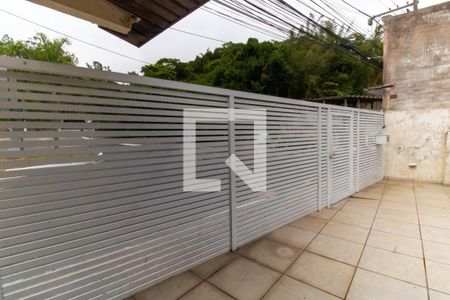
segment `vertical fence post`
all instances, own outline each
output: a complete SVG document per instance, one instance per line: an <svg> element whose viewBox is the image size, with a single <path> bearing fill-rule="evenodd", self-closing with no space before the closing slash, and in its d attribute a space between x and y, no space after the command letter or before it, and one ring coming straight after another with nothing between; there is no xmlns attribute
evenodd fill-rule
<svg viewBox="0 0 450 300"><path fill-rule="evenodd" d="M360 190L360 112L358 109L357 116L357 121L356 119L357 126L357 138L356 136L357 142L357 154L356 152L357 157L356 162L357 160L357 165L356 170L357 168L356 181L357 181L356 185L356 192L359 192Z"/></svg>
<svg viewBox="0 0 450 300"><path fill-rule="evenodd" d="M354 121L354 114L355 113L351 112L350 119L350 124L349 128L350 132L350 142L349 140L350 146L350 160L349 158L350 166L350 191L349 191L351 196L354 192L355 188L354 175L354 149Z"/></svg>
<svg viewBox="0 0 450 300"><path fill-rule="evenodd" d="M318 178L318 183L317 187L318 191L318 201L317 210L319 211L321 208L321 170L322 160L322 156L321 145L322 147L321 140L322 135L321 122L321 107L318 107L318 123L317 121L318 129Z"/></svg>
<svg viewBox="0 0 450 300"><path fill-rule="evenodd" d="M327 110L327 208L330 208L332 199L331 200L332 194L332 163L330 155L330 153L332 145L332 115L331 110L329 107Z"/></svg>
<svg viewBox="0 0 450 300"><path fill-rule="evenodd" d="M229 188L230 210L230 228L231 246L231 250L234 251L237 249L236 232L236 176L230 167L229 170ZM235 153L235 124L234 117L230 114L234 114L235 102L234 95L230 95L228 102L228 110L229 114L228 119L228 130L229 152L229 156ZM233 160L229 163L234 164Z"/></svg>

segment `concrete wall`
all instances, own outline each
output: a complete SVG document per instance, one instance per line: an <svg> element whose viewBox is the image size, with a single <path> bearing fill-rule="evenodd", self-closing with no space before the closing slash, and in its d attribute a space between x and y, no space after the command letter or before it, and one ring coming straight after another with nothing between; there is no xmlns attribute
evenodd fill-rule
<svg viewBox="0 0 450 300"><path fill-rule="evenodd" d="M385 169L385 177L411 179L420 181L443 182L450 184L450 142L446 139L447 133L450 129L450 2L395 17L390 16L383 19L385 26L384 80L386 84L391 84L395 86L385 91L383 106L386 112L386 133L390 135L392 141L386 146Z"/></svg>

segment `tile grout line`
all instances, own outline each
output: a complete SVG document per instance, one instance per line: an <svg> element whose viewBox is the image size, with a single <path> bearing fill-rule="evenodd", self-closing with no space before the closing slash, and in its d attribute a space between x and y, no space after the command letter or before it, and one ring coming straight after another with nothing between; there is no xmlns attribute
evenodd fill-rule
<svg viewBox="0 0 450 300"><path fill-rule="evenodd" d="M407 281L406 280L394 277L368 269L349 264L349 263L344 262L316 253L312 252L308 250L304 250L299 254L303 254L305 252L318 256L343 264L347 265L351 267L357 268L388 278L403 282L412 285L423 288L427 288L426 287ZM336 296L336 295L330 293L317 287L313 286L312 285L289 275L290 274L285 274L285 276L289 277L297 281L299 281L331 295ZM397 254L413 258L421 259L421 258L405 254L399 253L395 253ZM386 251L387 252L393 252L385 249L367 245L367 246ZM280 272L268 266L263 265L264 266L280 273ZM257 263L261 265L262 265L262 264L249 258L246 258ZM290 245L280 242L279 243L287 246L291 246ZM356 244L362 245L364 245L360 243ZM375 200L377 199L373 199L371 200ZM319 233L322 234L324 233Z"/></svg>
<svg viewBox="0 0 450 300"><path fill-rule="evenodd" d="M372 223L365 241L363 249L357 263L355 268L355 272L354 272L348 288L344 297L344 299L346 299L353 283L357 270L358 272L358 267L367 245L367 242L371 233L373 226L374 223L377 216L378 212L379 209L385 193L386 192L387 182L384 182L384 186L383 191L379 200L379 201L376 212L372 221Z"/></svg>
<svg viewBox="0 0 450 300"><path fill-rule="evenodd" d="M199 286L206 280L204 279L200 276L196 274L190 270L186 271L189 272L193 273L193 274L201 279L199 283L195 285L184 293L175 299L178 299L176 300L180 299Z"/></svg>
<svg viewBox="0 0 450 300"><path fill-rule="evenodd" d="M309 217L320 219L326 221L325 225L322 228L319 232L316 232L295 226L291 226L290 224L285 225L311 232L315 234L314 238L306 245L304 249L298 248L301 250L297 256L293 260L285 270L286 271L281 272L269 266L263 264L250 258L244 256L238 253L238 250L234 252L236 256L217 270L210 275L204 279L190 270L189 271L197 276L202 279L199 283L176 299L180 299L204 282L208 283L222 292L234 299L237 299L212 283L207 280L228 265L238 257L243 257L241 258L247 259L257 264L267 268L281 274L271 287L264 293L260 299L263 299L272 289L279 281L284 275L294 280L298 281L330 295L337 297L337 296L310 284L302 281L287 274L286 273L302 254L306 252L350 266L355 268L355 273L358 266L356 266L343 262L318 254L311 252L307 249L322 232L326 226L330 223L335 215L345 207L345 204L337 208L328 208L337 211L328 219L311 216ZM277 241L267 238L267 239L290 247L297 248L287 244L282 242ZM345 223L335 222L344 225L359 227L359 228L368 229L363 227ZM350 196L340 201L346 201L346 204L351 197L351 196ZM378 200L371 198L362 198L360 199L373 200ZM266 238L265 236L260 238L261 239ZM309 216L307 215L301 218ZM383 191L384 194L384 188Z"/></svg>
<svg viewBox="0 0 450 300"><path fill-rule="evenodd" d="M212 283L207 280L228 265L233 261L239 257L249 260L259 265L281 274L271 287L264 293L260 299L263 299L279 281L284 275L292 279L312 287L325 293L339 298L341 298L329 292L293 277L286 273L302 254L306 252L344 264L355 268L355 274L356 272L357 266L356 266L343 262L315 253L311 252L307 249L322 232L326 226L330 223L335 215L345 207L345 204L338 208L328 208L337 211L328 219L311 216L311 217L327 221L319 232L316 232L288 224L284 226L289 226L311 232L315 234L314 238L306 245L304 249L298 248L288 244L270 239L264 236L258 240L266 238L269 240L291 247L296 248L301 250L285 270L286 271L281 272L259 262L238 253L238 250L234 252L236 256L210 275L204 279L190 270L188 271L203 279L199 283L176 299L180 299L204 282L208 283L222 292L234 299L237 299ZM334 222L345 225L358 227L364 229L368 229L363 227L345 223L333 221ZM351 196L350 196L340 201L346 201L346 205ZM373 198L360 198L367 200L378 200ZM303 218L309 215L307 215L302 217ZM370 234L370 228L368 235ZM361 243L355 243L361 245ZM325 234L323 235L330 236ZM384 195L384 188L383 193Z"/></svg>
<svg viewBox="0 0 450 300"><path fill-rule="evenodd" d="M187 270L201 279L200 282L177 298L175 299L180 299L205 282L235 300L236 298L207 280L231 263L239 257L246 259L281 274L271 287L268 289L260 299L263 299L273 288L280 280L284 276L305 284L330 295L337 296L310 284L286 274L301 255L306 252L354 267L356 268L351 280L344 299L348 297L349 291L354 280L355 275L358 268L389 278L401 281L413 285L424 288L423 286L410 282L370 270L358 267L365 249L371 232L377 230L373 229L373 225L376 219L388 185L387 180L383 184L383 191L380 199L370 228L360 256L356 266L331 258L318 254L312 252L307 249L317 238L320 234L330 236L322 233L325 227L331 222L335 222L344 225L368 229L357 225L338 222L332 220L336 214L344 208L350 198L357 198L369 200L378 200L373 198L355 197L350 196L340 201L347 201L343 206L331 208L336 211L329 219L312 216L311 217L327 221L319 232L316 232L292 225L292 227L315 233L314 238L306 245L304 249L293 247L301 250L285 270L286 271L281 272L236 252L230 252L235 254L235 256L217 270L204 278L201 277L191 270ZM417 203L416 187L414 183L413 184L414 203L417 217L422 248L423 260L425 270L426 284L428 299L430 299L430 290L428 282L428 275L426 271L426 263L423 239L422 234L422 226L420 222L418 202ZM292 248L293 246L278 241L274 241ZM431 226L429 227L446 230L446 228ZM415 256L399 253L403 255L418 258ZM408 223L402 221L392 220L402 223ZM268 238L265 236L259 239ZM353 242L345 239L341 239L346 241ZM402 235L402 236L412 238L412 237ZM374 247L381 250L383 248ZM132 299L136 299L133 294ZM289 223L285 226L291 226ZM361 243L356 243L361 245Z"/></svg>
<svg viewBox="0 0 450 300"><path fill-rule="evenodd" d="M418 240L420 240L420 236L419 238L406 235L399 233L394 233L387 231L386 231L379 229L373 229L373 231L375 231L379 232L393 235L397 235L403 238L408 238ZM408 255L408 254L398 253L400 254L411 256L413 255ZM379 247L368 245L375 248L377 248ZM413 225L420 225L418 224L410 224ZM401 222L399 223L403 223L405 222ZM397 253L398 252L395 252L393 253ZM379 249L384 249L382 248L381 248ZM392 251L391 251L389 252L394 252ZM409 224L408 222L407 224ZM386 250L385 248L384 250Z"/></svg>
<svg viewBox="0 0 450 300"><path fill-rule="evenodd" d="M228 293L217 287L213 284L207 281L207 279L211 277L218 272L223 268L229 264L237 258L237 252L236 255L234 258L230 259L230 261L226 263L217 270L209 275L205 278L203 278L199 275L198 275L190 269L190 270L187 271L190 272L194 274L196 276L202 279L201 280L201 281L193 287L186 292L184 293L180 296L175 299L179 300L180 299L199 286L203 283L205 282L216 288L222 292L229 296L233 299L237 300L236 298L228 294ZM230 251L224 254L230 253L234 253Z"/></svg>
<svg viewBox="0 0 450 300"><path fill-rule="evenodd" d="M387 278L394 279L394 280L403 282L416 287L420 287L424 289L426 289L426 286L418 285L420 284L413 283L409 281L406 281L406 280L394 277L388 275L375 271L362 267L358 267L359 269L364 270L368 272L376 274Z"/></svg>
<svg viewBox="0 0 450 300"><path fill-rule="evenodd" d="M261 298L258 299L262 300L267 295L280 280L283 276L286 276L290 278L300 282L317 289L330 295L337 296L332 294L321 289L311 285L298 279L294 278L286 273L289 271L292 266L298 259L303 253L307 252L307 250L306 250L328 224L330 221L336 214L338 212L342 209L342 207L338 209L336 209L336 211L331 218L327 220L323 219L321 220L326 220L325 224L319 232L317 232L313 239L306 245L304 249L300 249L303 250L297 255L283 272L279 272L282 274L279 277L267 291L263 294ZM282 244L287 245L287 244L279 242ZM300 229L305 230L307 229L300 228ZM291 226L297 228L299 227L293 226ZM348 199L346 198L341 201ZM327 208L330 209L332 208ZM320 219L322 218L317 218ZM309 231L311 230L306 230Z"/></svg>
<svg viewBox="0 0 450 300"><path fill-rule="evenodd" d="M215 275L217 273L224 268L230 264L239 257L241 256L239 255L238 254L236 249L235 251L231 251L226 253L231 253L235 254L235 258L234 256L230 261L226 263L204 279L204 281L216 288L220 291L224 293L233 299L237 300L238 299L231 295L227 292L218 287L211 282L208 281L208 279Z"/></svg>
<svg viewBox="0 0 450 300"><path fill-rule="evenodd" d="M423 258L423 262L425 275L425 281L426 285L427 293L428 300L430 300L429 284L428 280L428 276L426 262L424 246L422 234L421 221L420 223L419 210L417 201L416 190L416 185L417 184L413 183L413 188L415 203L416 207L416 211L419 227L419 233L421 242Z"/></svg>

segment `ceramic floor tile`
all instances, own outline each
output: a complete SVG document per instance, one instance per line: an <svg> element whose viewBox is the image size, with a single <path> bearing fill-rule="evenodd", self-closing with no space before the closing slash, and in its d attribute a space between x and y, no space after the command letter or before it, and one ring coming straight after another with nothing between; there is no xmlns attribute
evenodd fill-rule
<svg viewBox="0 0 450 300"><path fill-rule="evenodd" d="M385 232L402 235L414 238L420 239L419 225L413 224L379 218L376 218L373 227L374 230Z"/></svg>
<svg viewBox="0 0 450 300"><path fill-rule="evenodd" d="M338 300L339 298L322 291L311 286L296 280L287 276L283 276L268 293L262 300Z"/></svg>
<svg viewBox="0 0 450 300"><path fill-rule="evenodd" d="M380 200L382 196L382 192L376 192L366 191L363 191L353 194L354 197L364 198L371 199Z"/></svg>
<svg viewBox="0 0 450 300"><path fill-rule="evenodd" d="M355 197L353 197L349 199L347 204L349 205L353 204L361 207L366 208L376 209L378 206L380 201L378 200L370 199L366 199Z"/></svg>
<svg viewBox="0 0 450 300"><path fill-rule="evenodd" d="M383 196L383 200L385 200L385 198L397 198L401 200L402 199L408 199L413 198L411 199L415 200L415 194L413 189L401 189L403 190L395 189L390 189L388 188L385 192Z"/></svg>
<svg viewBox="0 0 450 300"><path fill-rule="evenodd" d="M423 240L425 240L443 243L448 244L450 244L450 231L449 229L445 229L423 225L422 227L421 225L421 231Z"/></svg>
<svg viewBox="0 0 450 300"><path fill-rule="evenodd" d="M440 292L450 294L450 265L448 265L428 260L426 260L428 284L429 284L429 288Z"/></svg>
<svg viewBox="0 0 450 300"><path fill-rule="evenodd" d="M230 252L225 254L224 254L207 261L195 267L190 270L199 276L205 279L210 276L215 272L228 263L237 256L236 255L236 254Z"/></svg>
<svg viewBox="0 0 450 300"><path fill-rule="evenodd" d="M419 213L420 224L423 225L436 227L446 229L450 229L450 218L439 216L431 215L427 215Z"/></svg>
<svg viewBox="0 0 450 300"><path fill-rule="evenodd" d="M397 186L398 187L412 187L414 186L412 181L410 180L402 180L396 179L398 180L392 179L386 181L387 187Z"/></svg>
<svg viewBox="0 0 450 300"><path fill-rule="evenodd" d="M424 252L426 260L432 260L438 262L444 263L450 265L450 245L446 244L429 241L423 241Z"/></svg>
<svg viewBox="0 0 450 300"><path fill-rule="evenodd" d="M331 204L331 208L334 209L338 210L340 209L348 202L349 198L347 198L345 199L333 204L332 206Z"/></svg>
<svg viewBox="0 0 450 300"><path fill-rule="evenodd" d="M402 211L407 212L415 213L416 211L416 206L415 204L411 204L401 203L396 202L382 201L379 208L382 209L389 209Z"/></svg>
<svg viewBox="0 0 450 300"><path fill-rule="evenodd" d="M361 214L356 213L353 211L349 211L351 210L344 211L345 207L344 209L338 212L332 219L332 221L347 224L361 227L366 228L370 228L372 224L373 220L373 216L369 216Z"/></svg>
<svg viewBox="0 0 450 300"><path fill-rule="evenodd" d="M139 293L134 296L136 300L173 300L177 299L193 288L201 282L201 278L191 272L184 272L168 279Z"/></svg>
<svg viewBox="0 0 450 300"><path fill-rule="evenodd" d="M424 264L422 259L392 252L381 249L366 246L363 252L360 262L358 266L361 268L378 273L414 284L426 287L426 280Z"/></svg>
<svg viewBox="0 0 450 300"><path fill-rule="evenodd" d="M432 209L440 209L443 211L441 212L444 217L448 216L448 212L450 209L450 203L448 200L444 200L438 201L439 200L436 200L432 201L418 201L418 207L426 208L425 207Z"/></svg>
<svg viewBox="0 0 450 300"><path fill-rule="evenodd" d="M428 300L427 290L425 288L402 281L358 268L358 269L352 282L348 295L346 299L351 300Z"/></svg>
<svg viewBox="0 0 450 300"><path fill-rule="evenodd" d="M395 202L409 204L415 204L416 201L414 195L408 196L397 196L389 195L385 194L382 199L382 201L386 202Z"/></svg>
<svg viewBox="0 0 450 300"><path fill-rule="evenodd" d="M320 256L305 251L295 262L288 271L287 274L301 281L342 298L344 297L351 282L355 268L351 266Z"/></svg>
<svg viewBox="0 0 450 300"><path fill-rule="evenodd" d="M239 251L238 253L259 263L281 272L284 272L298 255L299 255L302 250L271 240L267 239L261 239L243 247Z"/></svg>
<svg viewBox="0 0 450 300"><path fill-rule="evenodd" d="M289 245L296 248L305 249L308 245L314 238L318 234L313 232L305 230L295 227L287 225L279 229L274 231L265 237L273 240Z"/></svg>
<svg viewBox="0 0 450 300"><path fill-rule="evenodd" d="M450 294L446 294L431 290L429 290L430 300L450 300Z"/></svg>
<svg viewBox="0 0 450 300"><path fill-rule="evenodd" d="M323 208L323 209L317 212L314 212L309 215L310 216L327 220L331 219L337 212L338 211L337 209L333 209Z"/></svg>
<svg viewBox="0 0 450 300"><path fill-rule="evenodd" d="M321 233L329 236L358 243L363 244L365 243L369 232L369 229L356 226L347 224L330 221L324 228Z"/></svg>
<svg viewBox="0 0 450 300"><path fill-rule="evenodd" d="M325 235L319 234L313 241L307 249L308 251L339 261L356 266L361 255L364 245L332 237Z"/></svg>
<svg viewBox="0 0 450 300"><path fill-rule="evenodd" d="M327 221L323 219L310 216L306 216L302 218L291 223L290 225L296 227L314 232L320 232L325 225L326 225Z"/></svg>
<svg viewBox="0 0 450 300"><path fill-rule="evenodd" d="M418 210L419 214L424 215L435 216L439 217L450 218L450 209L445 209L437 207L434 207L418 203Z"/></svg>
<svg viewBox="0 0 450 300"><path fill-rule="evenodd" d="M199 300L203 299L212 300L233 300L233 298L229 296L215 287L210 284L206 282L203 282L188 293L179 299L180 300Z"/></svg>
<svg viewBox="0 0 450 300"><path fill-rule="evenodd" d="M396 210L386 209L379 209L377 215L377 217L385 219L403 222L407 223L418 224L418 216L416 212L412 213L413 212L405 212Z"/></svg>
<svg viewBox="0 0 450 300"><path fill-rule="evenodd" d="M348 203L339 211L341 212L350 213L355 215L358 216L360 215L370 217L374 217L376 213L377 209L378 206L371 207L364 205L353 203Z"/></svg>
<svg viewBox="0 0 450 300"><path fill-rule="evenodd" d="M282 274L242 257L238 257L231 262L208 279L208 282L219 288L239 300L256 300L261 298L277 280Z"/></svg>
<svg viewBox="0 0 450 300"><path fill-rule="evenodd" d="M413 238L400 235L383 232L372 230L367 241L367 245L377 248L385 249L392 252L423 258L422 243L420 239Z"/></svg>

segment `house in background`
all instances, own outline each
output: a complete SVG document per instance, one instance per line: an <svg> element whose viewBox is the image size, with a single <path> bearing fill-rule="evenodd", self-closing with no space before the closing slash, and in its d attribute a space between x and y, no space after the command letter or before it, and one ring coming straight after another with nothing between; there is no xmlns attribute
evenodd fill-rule
<svg viewBox="0 0 450 300"><path fill-rule="evenodd" d="M320 98L308 99L306 100L309 101L326 104L338 105L346 107L350 107L366 109L377 110L379 111L382 110L382 103L383 99L381 96L369 95L346 95L342 96L333 96Z"/></svg>

